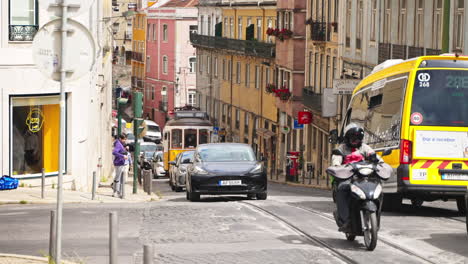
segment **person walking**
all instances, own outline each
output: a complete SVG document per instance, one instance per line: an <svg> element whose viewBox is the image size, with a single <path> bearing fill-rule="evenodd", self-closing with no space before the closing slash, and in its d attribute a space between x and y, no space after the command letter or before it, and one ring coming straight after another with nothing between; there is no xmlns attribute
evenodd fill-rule
<svg viewBox="0 0 468 264"><path fill-rule="evenodd" d="M126 139L126 137L123 133L122 135L119 135L119 139L114 142L114 146L112 154L114 155L114 159L115 173L113 184L113 197L118 197L122 195L122 191L123 185L122 186L123 175L125 168L125 163L128 158L128 153L126 149L124 147Z"/></svg>

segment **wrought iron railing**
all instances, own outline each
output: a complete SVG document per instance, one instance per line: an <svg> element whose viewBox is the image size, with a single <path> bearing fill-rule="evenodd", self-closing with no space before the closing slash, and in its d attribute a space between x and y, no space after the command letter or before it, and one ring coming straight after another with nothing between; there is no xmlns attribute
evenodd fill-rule
<svg viewBox="0 0 468 264"><path fill-rule="evenodd" d="M33 41L34 37L38 30L38 26L36 25L10 25L9 28L9 40L12 41Z"/></svg>
<svg viewBox="0 0 468 264"><path fill-rule="evenodd" d="M313 21L311 24L311 39L315 41L329 41L329 32L327 32L327 24L329 23L323 22Z"/></svg>
<svg viewBox="0 0 468 264"><path fill-rule="evenodd" d="M304 88L302 94L302 102L304 106L314 110L317 111L321 111L322 109L322 94L318 94L309 89L311 87L306 87L308 88Z"/></svg>
<svg viewBox="0 0 468 264"><path fill-rule="evenodd" d="M240 54L246 55L267 58L275 58L275 44L262 42L251 40L242 40L219 37L211 36L199 35L194 33L190 33L190 40L192 45L202 47L227 50L242 53Z"/></svg>

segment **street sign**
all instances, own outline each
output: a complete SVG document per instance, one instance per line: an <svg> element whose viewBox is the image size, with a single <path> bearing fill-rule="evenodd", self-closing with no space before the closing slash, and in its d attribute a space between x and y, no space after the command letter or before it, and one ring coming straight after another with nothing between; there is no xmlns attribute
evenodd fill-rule
<svg viewBox="0 0 468 264"><path fill-rule="evenodd" d="M359 83L362 80L356 79L334 79L333 82L333 94L352 94L352 93L354 89Z"/></svg>
<svg viewBox="0 0 468 264"><path fill-rule="evenodd" d="M219 133L219 127L214 127L213 129L213 133L214 135L218 135Z"/></svg>
<svg viewBox="0 0 468 264"><path fill-rule="evenodd" d="M90 72L95 62L95 44L93 38L87 29L83 25L76 21L68 19L68 27L73 31L68 34L67 47L67 54L64 63L68 72L66 76L67 80L75 80ZM33 42L33 58L39 70L47 77L56 81L60 81L60 72L62 59L61 56L61 32L57 30L61 27L61 19L57 19L51 21L43 26L37 33Z"/></svg>
<svg viewBox="0 0 468 264"><path fill-rule="evenodd" d="M96 0L67 0L67 3L69 6L67 14L69 17L73 17L77 16L86 11L89 11L91 4ZM63 0L43 0L39 1L39 6L40 10L45 13L49 12L53 14L57 17L61 17L61 10L62 12L60 5L62 1Z"/></svg>
<svg viewBox="0 0 468 264"><path fill-rule="evenodd" d="M304 128L304 124L299 124L299 121L296 119L294 119L294 129L302 129Z"/></svg>

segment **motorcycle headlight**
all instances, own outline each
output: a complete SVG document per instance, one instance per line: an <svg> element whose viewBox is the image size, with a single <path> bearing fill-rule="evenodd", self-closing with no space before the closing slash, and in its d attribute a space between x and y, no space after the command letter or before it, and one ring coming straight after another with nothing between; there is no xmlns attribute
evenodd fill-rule
<svg viewBox="0 0 468 264"><path fill-rule="evenodd" d="M252 174L256 174L261 173L263 168L261 164L257 164L250 172Z"/></svg>
<svg viewBox="0 0 468 264"><path fill-rule="evenodd" d="M207 175L208 173L207 171L198 166L194 166L193 172L196 174L201 175Z"/></svg>
<svg viewBox="0 0 468 264"><path fill-rule="evenodd" d="M352 193L356 194L360 199L364 200L366 199L366 195L365 194L360 188L355 185L351 185L351 189Z"/></svg>
<svg viewBox="0 0 468 264"><path fill-rule="evenodd" d="M366 176L370 175L373 171L373 169L365 167L364 168L360 168L359 171L360 174Z"/></svg>
<svg viewBox="0 0 468 264"><path fill-rule="evenodd" d="M373 194L374 199L378 199L382 191L382 185L380 184L378 184L374 192L374 196Z"/></svg>

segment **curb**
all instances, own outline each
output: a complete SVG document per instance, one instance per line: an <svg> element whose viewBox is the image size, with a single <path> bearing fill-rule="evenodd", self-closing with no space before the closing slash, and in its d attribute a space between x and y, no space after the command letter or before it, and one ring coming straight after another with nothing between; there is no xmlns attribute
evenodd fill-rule
<svg viewBox="0 0 468 264"><path fill-rule="evenodd" d="M0 253L0 260L3 258L12 258L16 259L40 261L46 263L48 263L48 258L42 257L30 256L24 255L10 254L6 254ZM64 264L76 264L76 263L63 260L61 262Z"/></svg>
<svg viewBox="0 0 468 264"><path fill-rule="evenodd" d="M301 187L317 189L324 190L331 190L331 188L323 186L312 185L297 183L291 182L287 182L278 180L274 180L270 179L268 181L279 184L282 184L297 187Z"/></svg>

